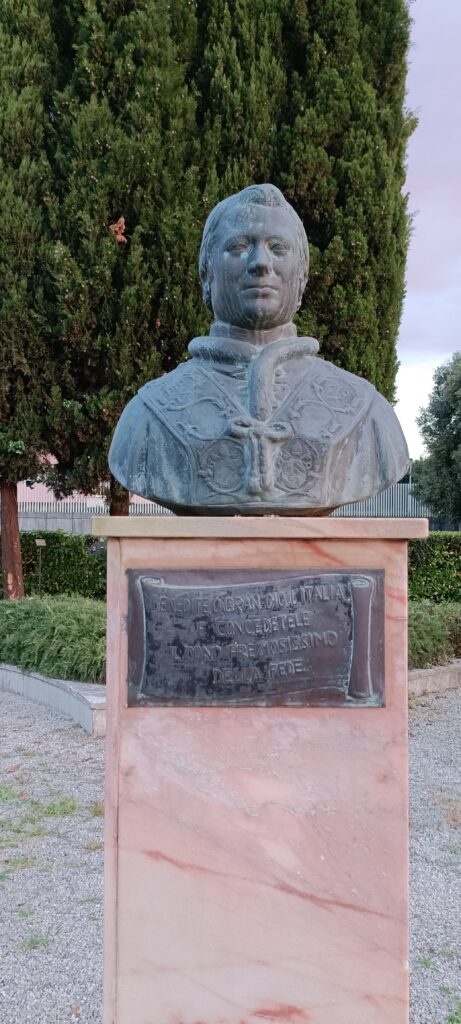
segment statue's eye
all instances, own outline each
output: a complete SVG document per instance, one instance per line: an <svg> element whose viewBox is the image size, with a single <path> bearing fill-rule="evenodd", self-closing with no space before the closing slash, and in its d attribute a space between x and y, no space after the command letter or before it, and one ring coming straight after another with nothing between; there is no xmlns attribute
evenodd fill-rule
<svg viewBox="0 0 461 1024"><path fill-rule="evenodd" d="M281 256L286 255L289 251L289 247L284 243L279 241L275 241L270 243L270 248L272 252L276 255Z"/></svg>
<svg viewBox="0 0 461 1024"><path fill-rule="evenodd" d="M228 251L233 254L239 254L245 252L248 248L248 244L242 240L243 241L238 241L230 243L227 247Z"/></svg>

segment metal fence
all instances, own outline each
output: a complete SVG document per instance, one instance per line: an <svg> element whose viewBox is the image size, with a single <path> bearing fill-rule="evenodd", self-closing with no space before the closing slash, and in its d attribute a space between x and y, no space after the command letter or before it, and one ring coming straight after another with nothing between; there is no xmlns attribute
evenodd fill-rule
<svg viewBox="0 0 461 1024"><path fill-rule="evenodd" d="M366 517L381 518L385 517L396 518L432 518L432 510L414 497L411 492L411 485L407 483L401 483L390 487L366 501L353 503L336 510L331 514L336 517Z"/></svg>
<svg viewBox="0 0 461 1024"><path fill-rule="evenodd" d="M372 498L365 501L349 504L333 512L334 517L387 517L410 518L417 517L432 518L431 509L416 499L411 493L411 484L401 483L388 488ZM102 501L89 497L85 499L64 499L60 501L19 501L19 513L56 516L95 516L108 514L107 505ZM153 502L134 500L130 502L129 511L130 515L173 515L170 511Z"/></svg>
<svg viewBox="0 0 461 1024"><path fill-rule="evenodd" d="M18 502L18 510L20 514L28 514L58 516L104 516L109 514L108 506L102 501L95 502L91 497L87 499L80 500L66 499L50 501L34 500ZM169 510L160 506L153 502L135 502L130 502L129 511L130 515L173 515Z"/></svg>

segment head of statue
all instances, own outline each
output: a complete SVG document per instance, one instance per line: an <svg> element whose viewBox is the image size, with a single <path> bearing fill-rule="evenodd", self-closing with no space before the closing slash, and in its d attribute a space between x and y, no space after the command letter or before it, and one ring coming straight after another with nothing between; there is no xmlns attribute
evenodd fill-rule
<svg viewBox="0 0 461 1024"><path fill-rule="evenodd" d="M299 308L308 277L309 253L306 233L301 220L278 188L270 184L251 186L217 204L206 221L200 251L199 266L204 302L217 320L245 329L262 330L275 328L289 322Z"/></svg>

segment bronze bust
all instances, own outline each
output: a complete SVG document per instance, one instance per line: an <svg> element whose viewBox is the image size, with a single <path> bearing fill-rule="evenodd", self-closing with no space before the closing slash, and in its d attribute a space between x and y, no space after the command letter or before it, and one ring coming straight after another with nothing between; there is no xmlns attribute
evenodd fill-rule
<svg viewBox="0 0 461 1024"><path fill-rule="evenodd" d="M308 242L302 222L277 188L269 184L251 186L215 206L205 225L199 259L204 301L215 317L209 336L195 338L189 345L190 359L168 374L146 384L125 408L115 431L109 455L110 471L129 490L182 514L225 515L324 515L343 504L363 500L398 481L408 469L408 451L400 425L391 406L370 383L317 357L318 343L314 338L298 337L292 319L300 305L308 274Z"/></svg>

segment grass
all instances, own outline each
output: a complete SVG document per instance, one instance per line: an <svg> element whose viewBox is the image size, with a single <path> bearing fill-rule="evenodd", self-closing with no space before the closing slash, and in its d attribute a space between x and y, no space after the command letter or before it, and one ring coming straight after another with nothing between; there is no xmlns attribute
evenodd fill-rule
<svg viewBox="0 0 461 1024"><path fill-rule="evenodd" d="M9 858L5 863L8 871L13 871L17 869L23 869L35 866L36 862L35 858L31 856L25 856L21 857L15 857Z"/></svg>
<svg viewBox="0 0 461 1024"><path fill-rule="evenodd" d="M104 817L104 801L94 801L90 806L90 812L93 817Z"/></svg>
<svg viewBox="0 0 461 1024"><path fill-rule="evenodd" d="M43 837L48 831L41 823L36 823L30 824L25 818L20 821L16 821L8 820L0 823L0 849L13 849L18 847L26 839Z"/></svg>
<svg viewBox="0 0 461 1024"><path fill-rule="evenodd" d="M427 955L421 955L418 960L420 966L426 969L431 969L435 964L435 960L433 956Z"/></svg>
<svg viewBox="0 0 461 1024"><path fill-rule="evenodd" d="M26 951L30 951L49 946L54 936L50 932L46 933L34 932L21 944L21 948Z"/></svg>
<svg viewBox="0 0 461 1024"><path fill-rule="evenodd" d="M71 797L66 797L64 798L58 799L48 804L43 806L43 815L61 817L72 815L79 809L79 805L75 799Z"/></svg>
<svg viewBox="0 0 461 1024"><path fill-rule="evenodd" d="M102 841L92 840L86 844L84 848L86 852L95 852L99 851L104 848L104 844Z"/></svg>
<svg viewBox="0 0 461 1024"><path fill-rule="evenodd" d="M45 824L45 818L65 817L75 814L79 809L79 804L73 797L57 795L55 799L47 803L33 799L21 800L21 793L15 791L12 786L3 786L2 799L6 802L14 802L16 812L20 807L23 812L20 816L7 818L0 821L0 849L7 850L17 848L25 840L39 837L53 833ZM31 858L27 857L9 859L6 877L4 871L0 879L4 881L9 872L9 867L14 868L30 866Z"/></svg>
<svg viewBox="0 0 461 1024"><path fill-rule="evenodd" d="M14 787L10 784L6 784L0 783L0 803L10 802L17 799L17 793Z"/></svg>
<svg viewBox="0 0 461 1024"><path fill-rule="evenodd" d="M459 799L441 794L433 798L433 803L437 806L439 806L443 809L445 821L448 826L455 829L461 829L461 801Z"/></svg>
<svg viewBox="0 0 461 1024"><path fill-rule="evenodd" d="M105 651L106 607L104 602L84 598L78 595L59 595L61 596L32 597L10 601L0 601L0 661L15 665L26 671L35 671L51 677L92 682L105 681Z"/></svg>
<svg viewBox="0 0 461 1024"><path fill-rule="evenodd" d="M446 985L440 985L440 993L451 1001L456 1000L456 1002L453 1006L446 1019L446 1024L461 1024L461 1001L459 998L459 993L451 987Z"/></svg>
<svg viewBox="0 0 461 1024"><path fill-rule="evenodd" d="M0 882L4 882L12 875L15 870L24 869L35 866L36 861L34 857L13 857L4 860L4 867L0 872Z"/></svg>

